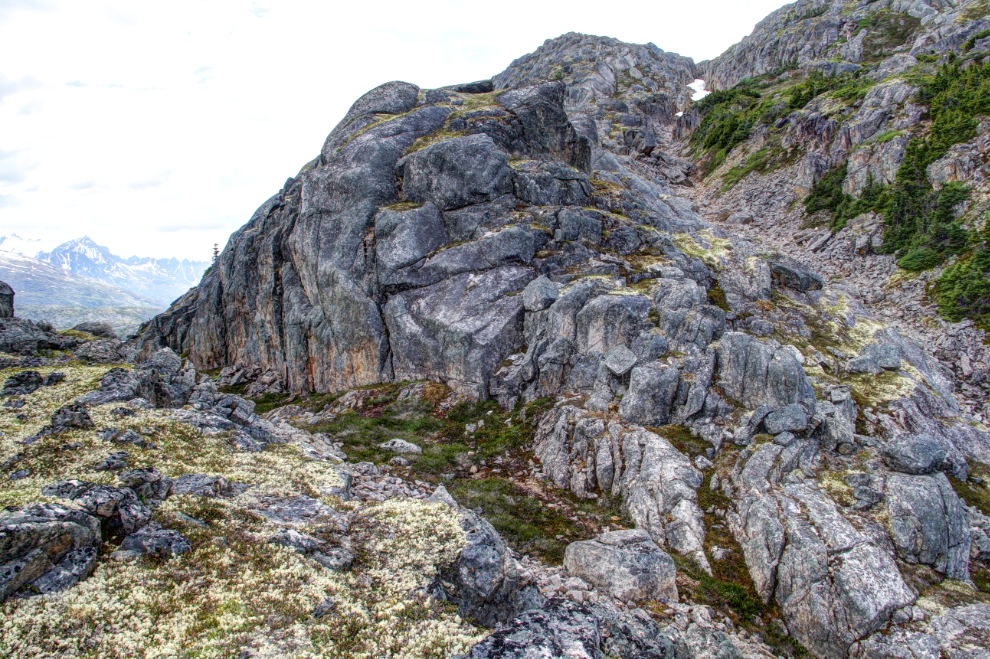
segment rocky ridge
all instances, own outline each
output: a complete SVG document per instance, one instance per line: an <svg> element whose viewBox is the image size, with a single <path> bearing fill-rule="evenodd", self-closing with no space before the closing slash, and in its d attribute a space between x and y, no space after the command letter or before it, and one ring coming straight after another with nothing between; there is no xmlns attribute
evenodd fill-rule
<svg viewBox="0 0 990 659"><path fill-rule="evenodd" d="M491 80L428 91L400 81L382 85L357 101L314 159L238 231L203 282L145 327L136 347L141 367L106 371L75 399L97 411L140 396L185 426L260 459L292 446L308 460L337 470L322 488L293 485L316 502L273 511L268 490L230 465L213 474L166 474L185 496L213 495L271 521L316 508L334 533L282 529L275 540L331 571L343 568L360 537L341 539L342 515L373 517L380 498L441 517L454 548L432 548L424 582L403 581L430 608L447 599L464 619L431 608L426 618L457 626L470 619L495 631L443 627L453 643L441 651L476 657L735 656L897 657L980 656L988 642L986 479L990 438L972 376L946 367L914 314L884 312L871 285L893 257L870 254L880 224L866 234L862 267L837 266L821 248L859 251L861 218L840 229L802 234L808 252L793 250L800 213L791 202L813 190L831 166L817 166L891 118L920 118L897 72L903 57L856 65L882 78L839 116L831 89L818 94L814 48L795 71L771 72L758 98L809 100L770 131L755 130L716 154L688 141L713 129L711 115L690 106L686 85L700 70L761 76L738 46L720 62L699 66L651 47L571 34L553 40ZM567 540L562 569L545 567L554 542L520 525L522 518L556 519L538 508L567 511L581 522L553 540ZM918 4L805 3L769 21L804 22L848 12L909 11ZM952 44L967 6L935 7L916 23L895 16L896 28L942 30L925 47ZM273 641L301 652L348 652L316 646L309 622L291 640L270 623L251 649ZM750 156L775 139L788 146L785 168L744 168ZM38 483L22 493L86 497L92 488L59 475L61 484ZM156 439L118 429L106 436L145 451ZM63 431L53 420L22 441L53 442ZM228 386L273 406L263 419ZM311 616L339 624L321 600ZM956 326L952 337L983 337L970 325ZM184 547L175 537L129 543ZM857 38L890 17L885 13L866 22ZM966 338L952 346L968 355L977 342ZM83 411L72 407L58 418L78 419ZM750 41L767 41L765 22ZM242 528L251 540L268 531ZM356 561L358 580L371 563Z"/></svg>

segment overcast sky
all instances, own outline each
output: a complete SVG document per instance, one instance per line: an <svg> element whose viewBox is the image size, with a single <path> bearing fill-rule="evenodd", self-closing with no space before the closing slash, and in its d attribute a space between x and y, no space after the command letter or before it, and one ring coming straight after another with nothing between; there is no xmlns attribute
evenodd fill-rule
<svg viewBox="0 0 990 659"><path fill-rule="evenodd" d="M785 3L778 0L596 1L543 2L539 0L488 2L309 2L293 0L85 0L0 0L0 234L65 240L86 234L118 254L208 260L214 241L224 245L230 233L249 219L254 210L318 153L325 138L356 98L379 83L399 78L427 88L491 77L546 40L570 31L609 36L636 43L649 42L700 61L714 57L752 31L756 22Z"/></svg>

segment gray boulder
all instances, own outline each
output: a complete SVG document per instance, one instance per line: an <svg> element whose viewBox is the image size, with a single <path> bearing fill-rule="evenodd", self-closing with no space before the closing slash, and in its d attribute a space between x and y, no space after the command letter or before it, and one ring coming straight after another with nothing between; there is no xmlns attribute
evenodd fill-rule
<svg viewBox="0 0 990 659"><path fill-rule="evenodd" d="M47 485L41 489L43 495L54 497L74 502L89 514L107 521L111 527L118 528L125 534L133 533L149 522L153 512L143 503L131 489L102 485L76 480L64 480Z"/></svg>
<svg viewBox="0 0 990 659"><path fill-rule="evenodd" d="M116 559L134 558L145 555L155 555L165 558L191 551L192 547L188 540L177 531L164 529L157 524L149 524L136 532L129 535L123 541L118 551L113 554Z"/></svg>
<svg viewBox="0 0 990 659"><path fill-rule="evenodd" d="M528 161L513 166L513 193L521 200L535 206L558 206L562 205L581 206L585 204L593 189L586 175L579 170L552 162L536 161Z"/></svg>
<svg viewBox="0 0 990 659"><path fill-rule="evenodd" d="M447 139L415 152L399 161L395 168L402 178L402 193L405 200L417 202L431 202L442 211L490 201L512 191L512 171L508 164L508 155L497 148L489 135L477 134Z"/></svg>
<svg viewBox="0 0 990 659"><path fill-rule="evenodd" d="M68 556L74 550L91 549L95 558L95 549L102 541L101 527L98 519L82 511L69 508L56 504L36 504L17 510L0 510L0 602L26 584L30 583L61 565L62 561L68 558L70 562L60 567L84 578L85 570L79 571L76 567L80 562L81 555ZM54 576L46 583L69 586L67 578Z"/></svg>
<svg viewBox="0 0 990 659"><path fill-rule="evenodd" d="M422 448L415 444L399 438L396 438L380 444L379 447L394 452L404 454L422 454Z"/></svg>
<svg viewBox="0 0 990 659"><path fill-rule="evenodd" d="M637 355L631 350L625 346L621 345L614 348L604 355L604 363L611 373L617 376L622 376L629 372L636 364L638 360Z"/></svg>
<svg viewBox="0 0 990 659"><path fill-rule="evenodd" d="M428 379L445 383L457 392L477 397L487 397L488 383L502 361L522 345L523 302L520 295L507 295L523 290L536 274L530 269L518 266L505 266L477 274L464 274L455 276L430 286L396 294L384 307L384 317L392 347L394 376L398 380Z"/></svg>
<svg viewBox="0 0 990 659"><path fill-rule="evenodd" d="M526 612L510 621L487 638L473 647L468 655L470 659L604 659L601 619L590 607L558 598L548 600L543 606Z"/></svg>
<svg viewBox="0 0 990 659"><path fill-rule="evenodd" d="M43 350L61 350L72 349L81 342L77 339L58 335L49 327L43 329L41 321L37 324L29 320L10 317L12 318L0 318L0 352L19 355L34 355Z"/></svg>
<svg viewBox="0 0 990 659"><path fill-rule="evenodd" d="M673 401L680 384L680 370L675 366L664 366L657 362L635 367L631 373L629 389L619 405L619 415L624 419L640 425L659 427L667 424L671 418Z"/></svg>
<svg viewBox="0 0 990 659"><path fill-rule="evenodd" d="M739 655L726 635L711 629L698 631L693 624L691 638L682 639L673 625L663 629L642 609L621 611L612 607L580 604L561 598L553 598L538 608L528 611L495 630L490 636L473 647L467 656L471 659L640 659L739 659ZM705 652L706 646L712 646L714 653Z"/></svg>
<svg viewBox="0 0 990 659"><path fill-rule="evenodd" d="M111 339L102 339L86 342L74 350L74 355L79 359L85 361L110 364L126 361L122 351L123 344L115 338Z"/></svg>
<svg viewBox="0 0 990 659"><path fill-rule="evenodd" d="M545 600L533 583L532 578L512 556L504 541L489 523L471 511L462 511L461 526L465 533L467 543L461 551L455 564L441 571L433 586L434 592L458 605L461 615L475 620L480 624L491 627L508 620L527 610L540 606Z"/></svg>
<svg viewBox="0 0 990 659"><path fill-rule="evenodd" d="M241 483L233 483L220 476L204 474L188 474L176 478L173 482L172 493L178 495L184 494L209 498L233 498L249 487Z"/></svg>
<svg viewBox="0 0 990 659"><path fill-rule="evenodd" d="M4 282L0 281L0 319L8 319L14 317L14 300L15 292L9 285Z"/></svg>
<svg viewBox="0 0 990 659"><path fill-rule="evenodd" d="M522 125L525 147L530 155L550 155L577 169L587 173L591 172L592 145L589 139L575 130L565 110L564 102L567 95L567 86L560 81L510 89L496 97L497 103L516 116Z"/></svg>
<svg viewBox="0 0 990 659"><path fill-rule="evenodd" d="M94 336L106 339L118 339L117 335L113 328L110 324L104 322L88 321L76 325L72 328L73 330L90 334Z"/></svg>
<svg viewBox="0 0 990 659"><path fill-rule="evenodd" d="M916 475L894 473L888 477L886 485L886 502L893 539L899 557L908 562L926 564L953 579L968 581L971 540L967 510L944 474Z"/></svg>
<svg viewBox="0 0 990 659"><path fill-rule="evenodd" d="M777 435L784 432L802 432L807 428L808 422L808 414L804 407L799 404L794 403L783 407L770 413L764 418L763 422L767 432L772 435Z"/></svg>
<svg viewBox="0 0 990 659"><path fill-rule="evenodd" d="M78 398L77 402L92 405L100 405L112 402L129 401L135 398L144 398L154 407L169 408L181 407L188 402L195 386L196 373L194 369L182 370L182 359L169 348L164 348L151 353L144 363L133 369L113 368L102 377L100 389L86 394Z"/></svg>
<svg viewBox="0 0 990 659"><path fill-rule="evenodd" d="M164 476L153 467L146 467L133 469L120 473L117 477L122 486L130 489L135 492L142 501L154 505L168 497L172 488L172 480Z"/></svg>
<svg viewBox="0 0 990 659"><path fill-rule="evenodd" d="M559 291L556 285L544 276L540 276L529 283L523 291L523 304L526 311L535 312L544 310L554 303L559 298Z"/></svg>
<svg viewBox="0 0 990 659"><path fill-rule="evenodd" d="M387 286L393 283L394 273L404 268L415 265L449 242L447 231L439 211L432 202L426 202L422 207L406 210L383 210L374 218L376 244L375 249L379 281L383 285Z"/></svg>
<svg viewBox="0 0 990 659"><path fill-rule="evenodd" d="M790 257L775 255L768 259L773 280L776 285L804 292L811 290L821 290L824 286L824 279L805 265Z"/></svg>
<svg viewBox="0 0 990 659"><path fill-rule="evenodd" d="M21 371L13 375L5 380L1 396L23 396L32 393L43 386L45 381L37 371Z"/></svg>
<svg viewBox="0 0 990 659"><path fill-rule="evenodd" d="M67 589L89 576L97 565L98 548L94 547L80 547L68 551L62 559L49 570L29 583L24 595L42 595Z"/></svg>
<svg viewBox="0 0 990 659"><path fill-rule="evenodd" d="M800 404L811 414L815 409L815 392L801 365L792 352L774 341L762 341L744 333L728 332L721 339L718 355L719 384L727 396L740 402L747 408L755 409L765 404L775 410L794 403Z"/></svg>
<svg viewBox="0 0 990 659"><path fill-rule="evenodd" d="M93 421L89 415L85 405L78 403L73 403L60 408L53 413L51 419L51 426L56 431L72 429L90 429L94 427Z"/></svg>
<svg viewBox="0 0 990 659"><path fill-rule="evenodd" d="M677 601L676 572L673 559L659 548L645 531L637 529L602 533L593 540L577 542L568 545L565 553L564 566L572 576L576 576L619 599L627 601L656 600Z"/></svg>
<svg viewBox="0 0 990 659"><path fill-rule="evenodd" d="M946 459L947 453L942 444L933 437L926 434L903 434L895 437L884 444L882 451L882 456L884 461L890 469L907 474L921 475L933 473L940 468Z"/></svg>
<svg viewBox="0 0 990 659"><path fill-rule="evenodd" d="M650 308L650 299L642 295L605 294L590 299L575 316L576 329L575 336L577 351L581 353L597 352L603 354L619 345L629 345L640 335L641 331L649 327L647 319Z"/></svg>
<svg viewBox="0 0 990 659"><path fill-rule="evenodd" d="M758 593L766 599L774 598L780 607L790 634L816 656L831 659L844 659L853 643L872 634L887 624L894 612L912 603L915 597L903 579L885 543L878 544L850 523L826 493L804 484L783 484L779 489L756 485L757 471L772 474L772 468L741 473L732 483L741 490L736 499L736 512L728 517L734 534L742 547L745 559ZM760 450L779 454L790 449L766 443Z"/></svg>
<svg viewBox="0 0 990 659"><path fill-rule="evenodd" d="M871 343L864 347L858 356L850 360L846 365L846 370L850 373L865 373L878 374L884 371L895 371L900 370L902 363L901 351L898 345L890 343Z"/></svg>

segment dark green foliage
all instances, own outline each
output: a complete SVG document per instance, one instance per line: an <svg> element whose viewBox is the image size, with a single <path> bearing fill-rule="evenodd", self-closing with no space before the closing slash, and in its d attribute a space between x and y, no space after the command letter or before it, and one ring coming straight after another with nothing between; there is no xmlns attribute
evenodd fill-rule
<svg viewBox="0 0 990 659"><path fill-rule="evenodd" d="M570 543L592 537L598 532L597 523L603 518L617 524L609 518L617 517L623 525L631 527L633 523L620 510L620 501L604 496L597 500L579 500L568 492L558 491L553 494L563 500L559 503L537 496L531 491L499 478L457 480L446 487L460 505L480 512L515 550L539 557L551 564L558 565L562 563L566 546ZM575 522L569 515L582 519Z"/></svg>
<svg viewBox="0 0 990 659"><path fill-rule="evenodd" d="M970 253L946 269L937 281L936 294L941 314L950 321L957 322L967 318L973 318L983 328L990 329L990 220L983 231L974 235L974 245Z"/></svg>
<svg viewBox="0 0 990 659"><path fill-rule="evenodd" d="M821 71L813 71L799 84L789 89L787 95L790 109L802 109L812 100L822 94L829 93L832 97L841 99L847 103L851 103L858 99L862 99L870 88L877 83L867 78L860 78L859 73L834 76L825 76Z"/></svg>
<svg viewBox="0 0 990 659"><path fill-rule="evenodd" d="M812 214L825 210L832 214L831 229L838 231L845 227L848 221L866 212L880 210L886 198L886 188L869 183L859 199L843 192L842 187L847 174L847 163L830 171L814 185L804 202L807 214Z"/></svg>
<svg viewBox="0 0 990 659"><path fill-rule="evenodd" d="M908 15L886 11L881 11L860 22L860 29L866 29L868 33L864 42L863 55L865 59L881 58L887 56L892 49L903 44L916 32L920 25L920 19Z"/></svg>
<svg viewBox="0 0 990 659"><path fill-rule="evenodd" d="M984 30L978 33L969 39L964 45L962 49L963 52L968 52L972 50L975 46L976 42L987 37L990 37L990 29Z"/></svg>
<svg viewBox="0 0 990 659"><path fill-rule="evenodd" d="M918 101L929 106L932 125L922 156L924 167L942 157L952 145L975 139L978 123L975 117L990 113L990 68L976 62L963 69L958 62L941 66L935 77L922 88L918 95Z"/></svg>

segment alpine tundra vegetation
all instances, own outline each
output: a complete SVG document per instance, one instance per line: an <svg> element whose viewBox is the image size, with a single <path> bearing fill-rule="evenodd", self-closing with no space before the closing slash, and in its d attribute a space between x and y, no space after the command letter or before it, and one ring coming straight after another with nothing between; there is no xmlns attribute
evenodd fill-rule
<svg viewBox="0 0 990 659"><path fill-rule="evenodd" d="M350 657L753 659L973 659L990 656L990 245L990 63L990 5L984 0L800 0L771 14L721 57L702 63L646 45L572 33L550 40L491 79L428 90L393 80L359 98L311 160L235 232L201 282L124 342L97 322L64 332L16 316L15 290L0 284L0 609L0 655L12 657ZM698 78L714 93L691 100Z"/></svg>

